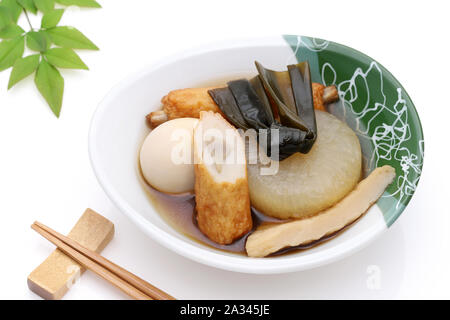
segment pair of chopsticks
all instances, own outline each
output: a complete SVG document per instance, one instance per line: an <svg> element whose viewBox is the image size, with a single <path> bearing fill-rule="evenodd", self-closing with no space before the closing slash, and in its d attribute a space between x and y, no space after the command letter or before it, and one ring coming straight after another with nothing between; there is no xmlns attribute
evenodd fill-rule
<svg viewBox="0 0 450 320"><path fill-rule="evenodd" d="M131 297L138 300L176 300L173 297L119 266L110 261L97 253L84 247L77 242L67 237L36 221L32 224L31 228L40 234L45 238L57 246L60 250L86 268L92 271L118 288Z"/></svg>

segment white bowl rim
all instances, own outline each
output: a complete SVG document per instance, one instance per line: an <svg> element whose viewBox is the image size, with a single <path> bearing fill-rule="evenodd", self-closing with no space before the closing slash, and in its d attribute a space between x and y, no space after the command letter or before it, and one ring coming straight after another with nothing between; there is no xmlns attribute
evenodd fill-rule
<svg viewBox="0 0 450 320"><path fill-rule="evenodd" d="M99 183L113 204L146 234L156 242L184 257L209 266L236 272L258 274L277 274L305 270L328 264L345 257L363 248L380 236L388 228L381 220L359 234L330 249L323 250L307 256L290 256L282 260L274 258L251 258L237 255L233 256L224 255L217 251L209 251L186 242L174 236L151 223L130 206L109 181L100 163L98 153L95 147L95 139L99 124L107 109L108 104L121 91L137 81L145 75L165 65L189 56L207 53L218 50L246 46L275 46L286 45L281 36L243 38L214 42L162 58L157 62L140 69L115 85L107 94L99 104L94 113L90 125L88 143L90 161L95 175Z"/></svg>

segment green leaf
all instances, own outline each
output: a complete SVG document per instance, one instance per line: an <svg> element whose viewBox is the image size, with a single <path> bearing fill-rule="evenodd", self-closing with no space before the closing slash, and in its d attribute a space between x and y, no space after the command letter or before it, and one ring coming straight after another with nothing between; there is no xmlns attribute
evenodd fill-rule
<svg viewBox="0 0 450 320"><path fill-rule="evenodd" d="M35 14L37 13L37 9L35 5L33 0L17 0L17 1L23 8L29 12Z"/></svg>
<svg viewBox="0 0 450 320"><path fill-rule="evenodd" d="M10 24L12 25L9 25L0 30L0 38L5 39L10 39L15 38L21 35L26 32L19 26L14 24Z"/></svg>
<svg viewBox="0 0 450 320"><path fill-rule="evenodd" d="M59 22L64 12L64 9L57 9L48 12L43 15L41 23L41 28L52 28L56 26Z"/></svg>
<svg viewBox="0 0 450 320"><path fill-rule="evenodd" d="M11 10L5 6L0 5L0 29L1 29L13 23L13 18Z"/></svg>
<svg viewBox="0 0 450 320"><path fill-rule="evenodd" d="M54 0L33 0L35 5L38 10L44 13L46 13L54 9Z"/></svg>
<svg viewBox="0 0 450 320"><path fill-rule="evenodd" d="M53 28L47 30L54 44L63 47L75 49L85 49L98 50L98 47L93 43L85 36L81 32L75 28L66 26L57 27Z"/></svg>
<svg viewBox="0 0 450 320"><path fill-rule="evenodd" d="M17 2L16 0L4 0L1 2L1 6L3 6L9 9L13 22L15 23L17 22L19 17L22 12L22 8L21 7Z"/></svg>
<svg viewBox="0 0 450 320"><path fill-rule="evenodd" d="M44 97L54 114L59 117L61 108L64 89L64 80L58 70L43 59L40 63L37 70L35 77L35 83L42 96Z"/></svg>
<svg viewBox="0 0 450 320"><path fill-rule="evenodd" d="M40 52L44 52L48 50L52 41L50 39L46 32L42 30L40 31L32 31L27 33L26 37L27 47L32 50Z"/></svg>
<svg viewBox="0 0 450 320"><path fill-rule="evenodd" d="M0 44L0 72L10 67L14 64L16 60L22 57L24 50L24 37L21 37L10 40L3 40Z"/></svg>
<svg viewBox="0 0 450 320"><path fill-rule="evenodd" d="M72 49L68 48L53 48L48 50L45 54L47 61L51 64L56 67L62 68L77 69L83 69L88 70L88 68L81 59Z"/></svg>
<svg viewBox="0 0 450 320"><path fill-rule="evenodd" d="M74 6L84 7L97 8L101 8L101 6L97 1L91 0L56 0L57 3L67 6L76 5Z"/></svg>
<svg viewBox="0 0 450 320"><path fill-rule="evenodd" d="M40 54L35 54L19 59L15 62L9 79L8 88L9 89L17 83L31 74L36 70L39 64L40 58Z"/></svg>

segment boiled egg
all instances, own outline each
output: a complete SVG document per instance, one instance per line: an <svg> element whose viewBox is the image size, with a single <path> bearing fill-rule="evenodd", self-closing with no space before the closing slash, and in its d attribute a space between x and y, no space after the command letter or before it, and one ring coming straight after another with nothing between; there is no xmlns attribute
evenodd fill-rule
<svg viewBox="0 0 450 320"><path fill-rule="evenodd" d="M145 179L151 186L160 191L167 193L183 193L193 191L195 179L193 153L193 131L198 122L198 119L192 118L180 118L178 119L170 120L153 129L146 138L140 150L140 162L142 173Z"/></svg>

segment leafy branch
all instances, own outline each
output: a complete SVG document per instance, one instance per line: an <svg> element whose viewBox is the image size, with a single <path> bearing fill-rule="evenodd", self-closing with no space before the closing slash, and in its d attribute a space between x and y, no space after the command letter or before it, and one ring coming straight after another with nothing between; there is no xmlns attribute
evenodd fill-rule
<svg viewBox="0 0 450 320"><path fill-rule="evenodd" d="M12 88L17 83L30 75L34 74L34 83L54 114L59 117L62 105L64 86L64 80L58 69L89 69L73 49L99 50L97 46L82 33L74 27L58 25L64 13L66 7L74 5L79 7L100 8L100 4L94 0L0 0L0 52L0 72L12 67L8 85L8 89ZM29 14L42 15L40 28L33 27L29 18ZM29 30L25 31L18 23L23 12ZM36 53L24 57L25 47Z"/></svg>

